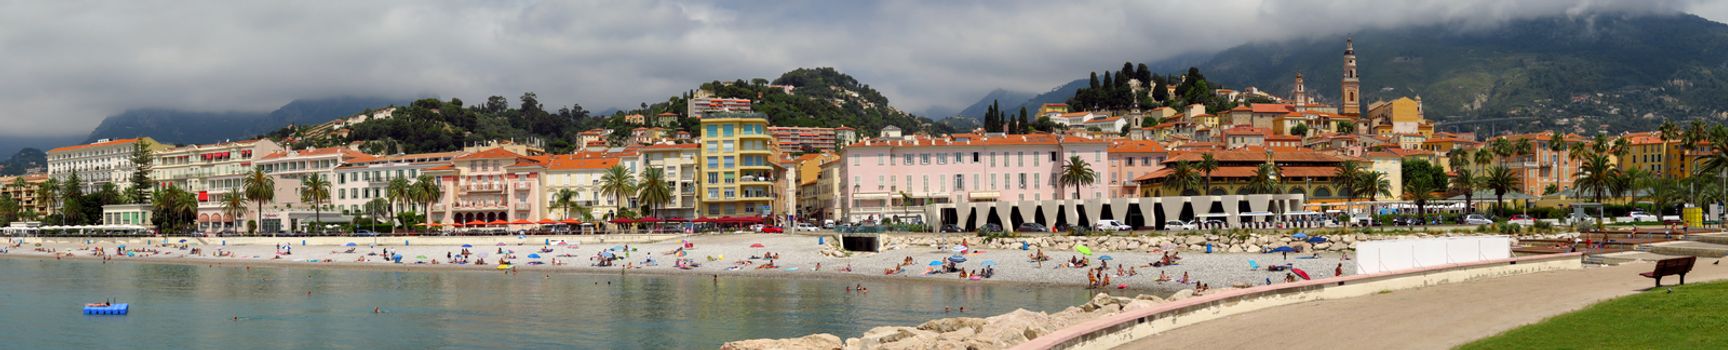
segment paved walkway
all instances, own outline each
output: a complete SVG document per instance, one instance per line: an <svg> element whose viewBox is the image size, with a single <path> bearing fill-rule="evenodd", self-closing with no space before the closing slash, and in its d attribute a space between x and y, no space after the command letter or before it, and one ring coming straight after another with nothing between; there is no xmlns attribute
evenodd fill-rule
<svg viewBox="0 0 1728 350"><path fill-rule="evenodd" d="M1653 286L1653 281L1636 274L1651 270L1654 264L1646 262L1609 267L1588 267L1583 270L1557 271L1472 281L1351 298L1295 304L1227 317L1180 328L1127 344L1124 349L1447 349L1616 297L1632 294ZM1711 265L1716 259L1700 258L1687 283L1728 278L1728 265ZM1676 276L1664 278L1664 285L1679 283Z"/></svg>

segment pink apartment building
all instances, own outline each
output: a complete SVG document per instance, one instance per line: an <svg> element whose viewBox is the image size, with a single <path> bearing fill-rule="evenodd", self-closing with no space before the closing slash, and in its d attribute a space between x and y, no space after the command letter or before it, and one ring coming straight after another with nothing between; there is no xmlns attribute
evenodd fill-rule
<svg viewBox="0 0 1728 350"><path fill-rule="evenodd" d="M478 227L489 229L524 229L533 227L530 223L545 218L542 205L538 205L544 195L540 186L540 180L546 168L547 156L525 156L500 148L492 148L455 157L451 164L425 169L423 173L438 178L443 196L432 205L431 216L433 221L443 225L462 225L469 228Z"/></svg>
<svg viewBox="0 0 1728 350"><path fill-rule="evenodd" d="M1141 176L1159 170L1168 154L1165 148L1156 142L1148 140L1118 140L1111 141L1107 149L1108 164L1099 176L1099 180L1107 183L1111 191L1110 195L1114 197L1137 197L1139 192L1139 183L1133 180Z"/></svg>
<svg viewBox="0 0 1728 350"><path fill-rule="evenodd" d="M1081 199L1104 198L1109 196L1107 142L1088 138L1047 134L986 136L977 134L955 134L940 138L918 137L867 140L846 147L843 156L842 210L847 219L855 221L887 218L924 219L923 205L966 202L1027 201L1071 199L1075 196L1075 187L1058 187L1057 180L1063 164L1072 156L1080 156L1100 177L1092 184L1079 189Z"/></svg>

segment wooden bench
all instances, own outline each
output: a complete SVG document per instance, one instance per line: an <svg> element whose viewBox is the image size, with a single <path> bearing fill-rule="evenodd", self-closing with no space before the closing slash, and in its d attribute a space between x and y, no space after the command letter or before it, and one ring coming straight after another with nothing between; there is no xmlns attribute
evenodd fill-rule
<svg viewBox="0 0 1728 350"><path fill-rule="evenodd" d="M1640 273L1641 276L1655 279L1656 287L1661 287L1661 278L1665 276L1674 275L1678 275L1680 279L1680 284L1684 286L1684 279L1686 274L1690 272L1696 261L1696 257L1684 257L1659 260L1656 265L1653 271L1649 272Z"/></svg>

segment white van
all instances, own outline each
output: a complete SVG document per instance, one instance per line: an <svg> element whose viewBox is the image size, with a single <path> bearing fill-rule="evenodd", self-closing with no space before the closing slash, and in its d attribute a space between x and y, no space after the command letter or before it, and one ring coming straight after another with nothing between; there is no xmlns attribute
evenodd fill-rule
<svg viewBox="0 0 1728 350"><path fill-rule="evenodd" d="M1129 226L1121 223L1115 220L1107 219L1102 220L1098 220L1095 229L1101 231L1127 231L1133 229Z"/></svg>

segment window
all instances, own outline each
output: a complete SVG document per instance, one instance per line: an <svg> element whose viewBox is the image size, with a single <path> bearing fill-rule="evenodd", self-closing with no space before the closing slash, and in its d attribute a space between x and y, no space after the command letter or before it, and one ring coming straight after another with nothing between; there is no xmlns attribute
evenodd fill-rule
<svg viewBox="0 0 1728 350"><path fill-rule="evenodd" d="M1050 156L1049 159L1052 163L1057 163L1061 160L1058 158L1060 157L1058 152L1054 151L1050 152L1049 153Z"/></svg>
<svg viewBox="0 0 1728 350"><path fill-rule="evenodd" d="M1134 158L1132 157L1125 157L1124 160L1126 166L1133 166L1134 164Z"/></svg>
<svg viewBox="0 0 1728 350"><path fill-rule="evenodd" d="M718 168L719 166L719 157L715 156L708 156L707 159L707 164L709 169Z"/></svg>
<svg viewBox="0 0 1728 350"><path fill-rule="evenodd" d="M902 165L910 165L914 164L915 158L914 160L914 155L910 154L904 154L903 156L903 160L901 164Z"/></svg>
<svg viewBox="0 0 1728 350"><path fill-rule="evenodd" d="M717 184L719 180L719 172L707 172L707 183L712 184Z"/></svg>
<svg viewBox="0 0 1728 350"><path fill-rule="evenodd" d="M991 152L990 155L990 166L994 168L997 164L997 156L996 152Z"/></svg>
<svg viewBox="0 0 1728 350"><path fill-rule="evenodd" d="M721 143L721 153L733 153L735 150L734 146L734 141L726 140Z"/></svg>
<svg viewBox="0 0 1728 350"><path fill-rule="evenodd" d="M1025 161L1024 152L1017 151L1016 154L1016 166L1020 167L1024 167Z"/></svg>
<svg viewBox="0 0 1728 350"><path fill-rule="evenodd" d="M1040 173L1033 173L1032 176L1033 176L1032 181L1034 189L1038 189L1041 188Z"/></svg>
<svg viewBox="0 0 1728 350"><path fill-rule="evenodd" d="M959 152L955 152L957 153L954 153L954 163L957 164L963 164L964 162L964 157L963 153Z"/></svg>
<svg viewBox="0 0 1728 350"><path fill-rule="evenodd" d="M878 179L876 189L879 191L883 189L885 185L884 176L880 175L878 175Z"/></svg>
<svg viewBox="0 0 1728 350"><path fill-rule="evenodd" d="M990 177L990 189L995 191L998 187L997 186L998 179L997 181L997 174L992 173Z"/></svg>
<svg viewBox="0 0 1728 350"><path fill-rule="evenodd" d="M723 168L728 169L735 168L735 158L731 156L724 156L723 159Z"/></svg>
<svg viewBox="0 0 1728 350"><path fill-rule="evenodd" d="M980 161L980 152L972 152L972 162L975 163L979 163Z"/></svg>
<svg viewBox="0 0 1728 350"><path fill-rule="evenodd" d="M880 166L884 165L884 164L886 157L887 159L886 154L879 154L877 158L877 165Z"/></svg>
<svg viewBox="0 0 1728 350"><path fill-rule="evenodd" d="M1027 178L1027 173L1018 173L1019 187L1021 189L1025 189L1028 187Z"/></svg>
<svg viewBox="0 0 1728 350"><path fill-rule="evenodd" d="M928 176L927 174L922 176L922 185L921 190L924 192L929 192L930 185L929 178L929 174Z"/></svg>
<svg viewBox="0 0 1728 350"><path fill-rule="evenodd" d="M945 165L948 163L948 159L945 155L939 154L935 157L938 165Z"/></svg>
<svg viewBox="0 0 1728 350"><path fill-rule="evenodd" d="M718 147L718 142L714 141L707 141L705 145L706 152L711 153L718 153L719 148Z"/></svg>
<svg viewBox="0 0 1728 350"><path fill-rule="evenodd" d="M929 154L925 153L926 154L919 154L920 162L921 165L926 165L930 164L930 158Z"/></svg>
<svg viewBox="0 0 1728 350"><path fill-rule="evenodd" d="M954 190L958 191L965 190L965 176L956 174L953 178L953 185Z"/></svg>
<svg viewBox="0 0 1728 350"><path fill-rule="evenodd" d="M734 137L734 128L732 124L727 124L722 126L721 130L722 130L723 137Z"/></svg>

